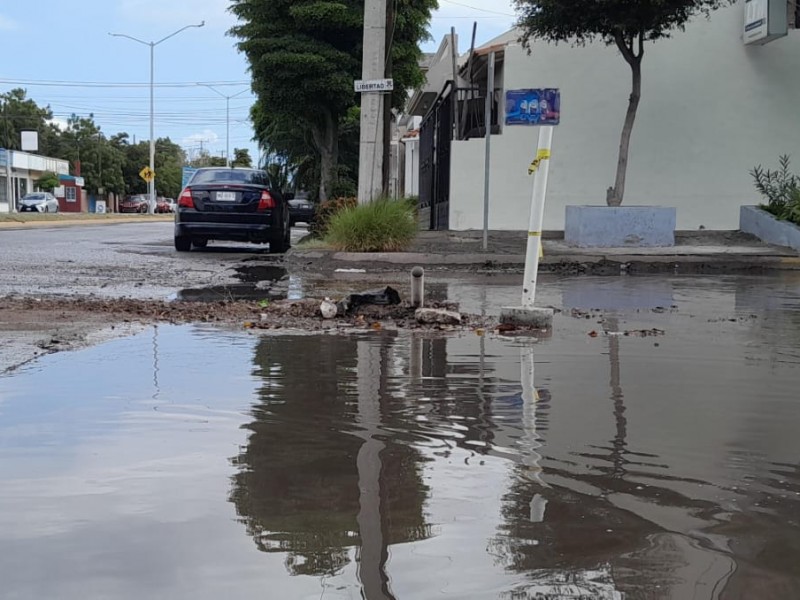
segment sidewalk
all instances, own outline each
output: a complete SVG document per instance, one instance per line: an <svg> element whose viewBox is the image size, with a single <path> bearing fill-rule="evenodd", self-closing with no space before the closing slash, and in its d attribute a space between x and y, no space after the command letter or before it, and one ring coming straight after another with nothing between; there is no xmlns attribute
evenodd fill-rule
<svg viewBox="0 0 800 600"><path fill-rule="evenodd" d="M543 240L544 256L540 262L540 270L548 272L610 274L623 272L632 273L652 273L657 272L694 273L757 272L776 270L800 270L800 255L792 249L765 244L753 236L735 231L693 231L676 233L676 246L664 248L572 248L565 243L561 232L546 232ZM314 249L293 249L287 256L288 262L314 264L314 268L349 269L355 268L386 269L400 265L421 265L426 267L459 270L520 270L524 268L527 237L525 232L490 231L488 252L482 251L482 232L422 231L406 253L351 253Z"/></svg>

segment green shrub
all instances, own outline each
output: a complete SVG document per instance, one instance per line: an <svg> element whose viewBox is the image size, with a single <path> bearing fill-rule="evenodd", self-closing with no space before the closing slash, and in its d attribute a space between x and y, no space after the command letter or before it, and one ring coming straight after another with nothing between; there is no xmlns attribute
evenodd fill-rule
<svg viewBox="0 0 800 600"><path fill-rule="evenodd" d="M408 247L416 235L417 227L414 209L409 201L381 199L367 204L348 207L338 212L330 219L326 241L335 249L353 252L388 252L401 251Z"/></svg>
<svg viewBox="0 0 800 600"><path fill-rule="evenodd" d="M763 169L760 165L751 170L750 173L754 180L755 187L768 202L761 207L781 219L790 221L800 225L800 178L790 172L790 155L781 155L779 159L779 169L772 171Z"/></svg>

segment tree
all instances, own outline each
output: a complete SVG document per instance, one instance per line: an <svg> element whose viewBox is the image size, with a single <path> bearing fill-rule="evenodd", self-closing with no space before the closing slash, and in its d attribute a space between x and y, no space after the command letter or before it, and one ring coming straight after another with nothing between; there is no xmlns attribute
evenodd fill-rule
<svg viewBox="0 0 800 600"><path fill-rule="evenodd" d="M339 175L340 153L340 131L357 101L352 82L361 76L364 0L234 0L230 10L239 18L239 24L230 30L231 35L239 39L238 48L248 59L253 80L253 89L257 96L254 117L258 141L266 148L291 149L291 154L302 157L304 162L310 153L319 163L319 198L324 201L330 197ZM396 0L394 35L390 39L390 64L398 91L392 99L398 107L404 102L404 90L419 83L422 77L418 65L421 54L418 43L425 38L431 12L437 5L436 0Z"/></svg>
<svg viewBox="0 0 800 600"><path fill-rule="evenodd" d="M232 163L231 163L233 167L241 167L252 168L252 159L249 153L249 149L234 148L234 157Z"/></svg>
<svg viewBox="0 0 800 600"><path fill-rule="evenodd" d="M43 173L39 178L35 180L35 184L39 189L48 191L52 191L54 188L59 186L59 179L57 174L49 171Z"/></svg>
<svg viewBox="0 0 800 600"><path fill-rule="evenodd" d="M52 113L49 108L41 108L31 99L27 98L27 91L18 87L0 95L0 139L0 147L15 150L21 150L21 131L26 130L38 131L40 135L49 128L48 122L52 117Z"/></svg>
<svg viewBox="0 0 800 600"><path fill-rule="evenodd" d="M621 135L615 184L607 190L607 205L618 206L623 202L631 133L641 97L641 66L646 42L669 37L676 30L683 30L690 19L699 14L707 16L714 10L736 0L614 0L514 0L520 14L518 25L523 30L522 41L530 49L531 40L540 39L556 43L561 42L583 45L598 38L608 45L615 45L631 68L632 84L627 111Z"/></svg>

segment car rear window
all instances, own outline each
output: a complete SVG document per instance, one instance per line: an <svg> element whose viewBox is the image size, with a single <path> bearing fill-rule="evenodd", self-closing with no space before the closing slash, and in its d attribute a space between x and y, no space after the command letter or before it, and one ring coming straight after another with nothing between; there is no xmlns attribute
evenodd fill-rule
<svg viewBox="0 0 800 600"><path fill-rule="evenodd" d="M190 185L221 183L233 183L263 185L268 185L268 180L265 172L253 170L227 169L214 169L212 170L200 170L195 173L190 182Z"/></svg>

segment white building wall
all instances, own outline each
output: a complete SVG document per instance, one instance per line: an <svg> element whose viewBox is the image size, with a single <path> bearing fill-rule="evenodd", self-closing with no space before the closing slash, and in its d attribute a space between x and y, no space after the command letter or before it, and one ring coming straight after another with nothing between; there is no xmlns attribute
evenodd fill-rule
<svg viewBox="0 0 800 600"><path fill-rule="evenodd" d="M713 13L709 22L700 16L672 38L645 46L642 99L633 132L624 205L676 205L678 229L738 229L738 206L759 202L748 171L757 164L775 165L779 154L789 153L795 156L795 171L800 170L800 30L765 46L743 46L743 0ZM562 123L556 127L544 227L551 230L563 229L566 204L605 205L606 190L614 181L619 140L630 88L630 69L615 48L594 44L584 48L536 43L530 56L518 44L507 46L505 58L505 88L559 87L562 95ZM526 171L535 153L537 128L504 127L503 133L492 137L492 159L490 228L516 230L527 227L532 179ZM450 207L450 228L460 230L482 228L484 139L453 143Z"/></svg>
<svg viewBox="0 0 800 600"><path fill-rule="evenodd" d="M419 196L419 137L414 138L406 138L403 145L405 150L405 172L404 193L405 197L414 196Z"/></svg>

